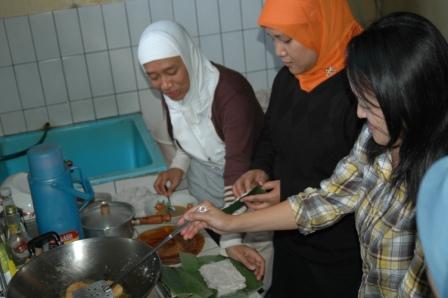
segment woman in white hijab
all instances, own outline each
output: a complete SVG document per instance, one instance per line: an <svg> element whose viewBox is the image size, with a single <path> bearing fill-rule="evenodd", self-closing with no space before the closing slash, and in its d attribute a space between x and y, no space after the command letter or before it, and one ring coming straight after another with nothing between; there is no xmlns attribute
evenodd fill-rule
<svg viewBox="0 0 448 298"><path fill-rule="evenodd" d="M184 28L173 21L159 21L148 26L141 35L138 50L138 57L152 87L161 91L168 114L168 129L177 146L177 151L168 170L159 174L154 184L155 191L169 197L179 184L184 176L186 176L190 193L200 201L205 200L211 201L215 206L220 207L233 200L232 186L239 176L249 170L252 151L262 127L263 113L251 86L241 74L217 64L211 63L200 51ZM259 280L263 274L264 266L263 258L254 250L239 243L226 244L231 247L226 250L229 255L254 270Z"/></svg>

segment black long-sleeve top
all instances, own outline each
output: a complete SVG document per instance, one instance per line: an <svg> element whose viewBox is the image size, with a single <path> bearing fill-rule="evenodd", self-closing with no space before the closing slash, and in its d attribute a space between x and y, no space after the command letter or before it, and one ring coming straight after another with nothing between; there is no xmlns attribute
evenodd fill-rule
<svg viewBox="0 0 448 298"><path fill-rule="evenodd" d="M303 191L306 187L318 187L321 180L329 177L340 159L349 153L360 131L361 122L356 115L356 100L350 89L345 71L340 72L322 83L309 93L300 89L298 81L284 66L275 78L262 132L257 144L252 164L252 168L264 170L269 176L271 180L281 180L281 200ZM330 228L305 236L296 231L276 232L276 237L290 237L291 242L299 254L307 258L314 259L333 258L332 262L339 258L331 252L343 250L357 251L358 247L353 215L349 215Z"/></svg>

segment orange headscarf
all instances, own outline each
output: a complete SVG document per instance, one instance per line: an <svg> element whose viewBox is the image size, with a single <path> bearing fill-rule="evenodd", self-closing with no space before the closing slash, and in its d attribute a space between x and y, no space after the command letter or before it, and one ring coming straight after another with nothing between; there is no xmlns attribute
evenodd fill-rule
<svg viewBox="0 0 448 298"><path fill-rule="evenodd" d="M321 83L345 67L345 53L346 47L351 38L361 32L362 28L352 15L347 0L266 0L258 21L259 25L277 30L301 43L305 47L312 49L317 53L317 60L315 65L309 70L295 77L301 82L300 83L302 89L309 92Z"/></svg>

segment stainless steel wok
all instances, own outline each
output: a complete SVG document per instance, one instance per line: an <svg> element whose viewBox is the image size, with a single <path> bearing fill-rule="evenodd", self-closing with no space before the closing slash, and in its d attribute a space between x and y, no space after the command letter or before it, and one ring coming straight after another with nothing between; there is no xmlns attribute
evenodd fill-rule
<svg viewBox="0 0 448 298"><path fill-rule="evenodd" d="M21 297L43 297L48 298L55 297L59 298L64 297L66 288L72 283L80 281L113 280L123 270L138 260L150 251L151 247L144 243L137 240L113 237L104 237L79 240L50 250L41 255L34 258L15 274L8 287L6 297L10 298ZM131 273L122 283L126 294L130 297L147 297L157 282L160 272L160 258L155 255Z"/></svg>

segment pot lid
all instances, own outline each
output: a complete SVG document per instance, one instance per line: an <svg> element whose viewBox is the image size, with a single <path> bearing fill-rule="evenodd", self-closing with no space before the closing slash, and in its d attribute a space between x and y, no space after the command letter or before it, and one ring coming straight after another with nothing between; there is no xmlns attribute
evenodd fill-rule
<svg viewBox="0 0 448 298"><path fill-rule="evenodd" d="M97 201L99 202L94 202L86 208L81 212L81 219L83 227L88 229L99 230L103 230L117 227L130 221L134 216L134 208L130 204L123 202L119 202L115 201L111 202L103 201Z"/></svg>

